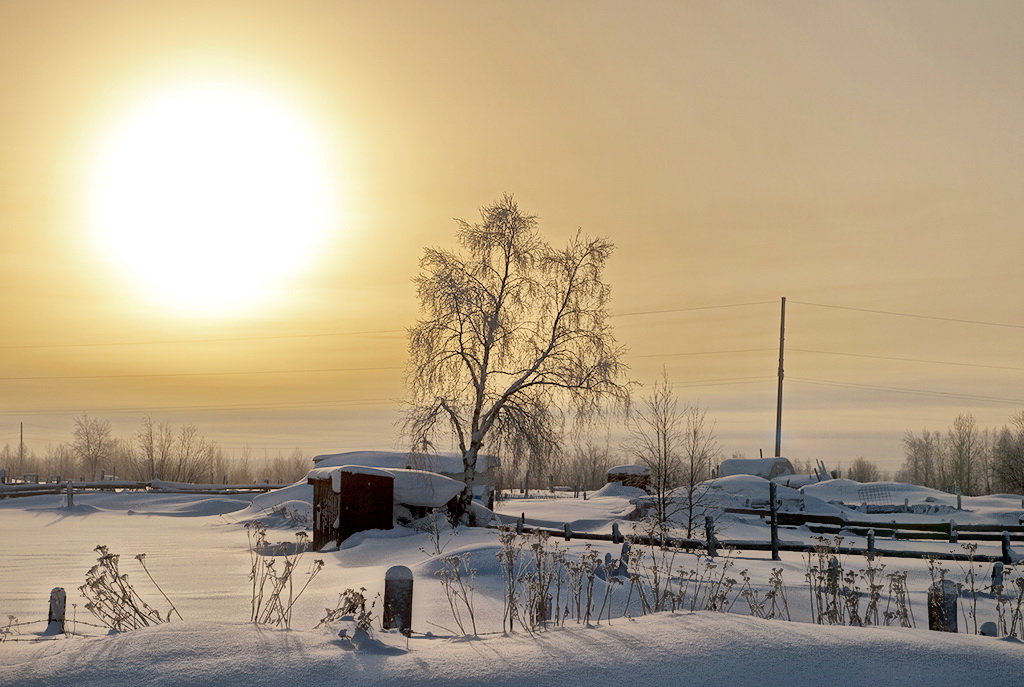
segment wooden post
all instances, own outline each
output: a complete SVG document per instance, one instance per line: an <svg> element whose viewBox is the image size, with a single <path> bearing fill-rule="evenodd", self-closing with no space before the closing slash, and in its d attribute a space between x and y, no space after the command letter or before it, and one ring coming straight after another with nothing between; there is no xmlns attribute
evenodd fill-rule
<svg viewBox="0 0 1024 687"><path fill-rule="evenodd" d="M780 326L779 349L778 381L777 400L776 436L775 441L775 457L781 457L781 451L782 415L783 393L784 365L784 345L785 327L786 297L781 297L781 313Z"/></svg>
<svg viewBox="0 0 1024 687"><path fill-rule="evenodd" d="M564 523L564 541L570 541L572 536L572 531L569 523Z"/></svg>
<svg viewBox="0 0 1024 687"><path fill-rule="evenodd" d="M713 516L707 515L705 518L705 529L707 553L709 556L713 557L717 555L717 539L715 535Z"/></svg>
<svg viewBox="0 0 1024 687"><path fill-rule="evenodd" d="M616 576L628 576L628 561L631 549L630 543L627 541L623 541L618 562L618 566L615 573Z"/></svg>
<svg viewBox="0 0 1024 687"><path fill-rule="evenodd" d="M614 522L612 525L612 542L617 544L622 542L623 540L619 526L618 522Z"/></svg>
<svg viewBox="0 0 1024 687"><path fill-rule="evenodd" d="M1001 561L1005 564L1010 564L1013 562L1011 557L1010 548L1010 534L1004 531L1002 534L1001 543Z"/></svg>
<svg viewBox="0 0 1024 687"><path fill-rule="evenodd" d="M778 516L777 487L776 483L769 481L770 512L770 523L771 543L772 561L780 561L779 547L778 526Z"/></svg>
<svg viewBox="0 0 1024 687"><path fill-rule="evenodd" d="M956 507L957 511L962 510L962 494L958 491L956 495L957 497L957 503Z"/></svg>
<svg viewBox="0 0 1024 687"><path fill-rule="evenodd" d="M867 552L868 560L874 560L875 554L875 533L874 529L869 529L867 533Z"/></svg>
<svg viewBox="0 0 1024 687"><path fill-rule="evenodd" d="M413 592L413 573L407 566L392 566L385 574L384 604L382 622L383 629L398 629L407 636L411 633L411 627Z"/></svg>
<svg viewBox="0 0 1024 687"><path fill-rule="evenodd" d="M958 533L955 522L951 519L948 524L948 541L951 543L958 543Z"/></svg>
<svg viewBox="0 0 1024 687"><path fill-rule="evenodd" d="M516 524L516 534L522 535L524 531L525 513L522 513Z"/></svg>
<svg viewBox="0 0 1024 687"><path fill-rule="evenodd" d="M1004 563L996 561L993 565L991 576L991 586L994 590L997 588L1001 590L1004 584Z"/></svg>
<svg viewBox="0 0 1024 687"><path fill-rule="evenodd" d="M48 618L48 624L44 634L60 634L65 632L66 593L63 588L58 587L51 590L49 601Z"/></svg>
<svg viewBox="0 0 1024 687"><path fill-rule="evenodd" d="M74 494L73 483L69 480L66 484L66 506L69 510L74 507Z"/></svg>
<svg viewBox="0 0 1024 687"><path fill-rule="evenodd" d="M956 633L958 629L957 622L957 585L951 580L945 579L939 584L931 585L928 592L928 607L929 629L935 631L951 632Z"/></svg>

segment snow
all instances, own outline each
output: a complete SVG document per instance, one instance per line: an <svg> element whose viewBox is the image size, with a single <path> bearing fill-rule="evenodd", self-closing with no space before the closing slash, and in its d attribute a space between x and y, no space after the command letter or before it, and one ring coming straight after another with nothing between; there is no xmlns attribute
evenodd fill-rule
<svg viewBox="0 0 1024 687"><path fill-rule="evenodd" d="M469 642L415 636L408 644L396 633L381 633L378 651L355 651L333 631L288 631L259 629L250 625L191 622L166 625L94 640L48 642L36 645L4 645L0 682L7 687L37 687L50 684L69 684L84 687L189 685L193 687L245 687L274 684L454 687L470 686L509 687L552 685L567 687L631 684L649 687L674 687L684 684L730 687L748 687L885 684L898 685L1016 684L1024 651L1019 644L989 638L873 628L824 627L703 612L655 615L596 627L568 627L532 635L495 636Z"/></svg>
<svg viewBox="0 0 1024 687"><path fill-rule="evenodd" d="M323 467L315 468L308 473L307 478L316 480L331 479L333 491L339 494L341 490L341 473L371 475L393 478L394 502L406 505L437 508L443 506L464 489L464 483L430 471L407 469L387 469L358 465L345 465L337 467Z"/></svg>
<svg viewBox="0 0 1024 687"><path fill-rule="evenodd" d="M615 610L610 626L568 626L534 634L488 635L473 641L423 636L428 631L443 635L452 618L436 573L443 567L430 533L406 527L357 533L335 551L304 554L301 572L317 557L326 564L295 608L293 632L249 625L250 557L243 523L258 517L270 526L269 542L295 542L295 524L272 513L309 503L312 487L303 481L267 494L221 497L188 494L84 493L73 510L62 509L60 496L39 496L0 501L0 526L7 537L4 562L0 569L0 619L12 614L26 621L44 617L51 588L64 587L70 612L90 621L77 588L96 556L93 546L104 543L121 556L121 568L149 601L161 601L133 556L145 552L148 568L187 620L119 635L0 644L0 685L38 687L45 685L214 685L229 687L271 684L586 686L613 684L668 685L846 685L879 684L934 685L1014 684L1019 678L1024 649L1019 643L965 634L951 635L911 629L833 627L705 612L656 614L629 619L622 613L640 614L635 593L627 606L628 584L611 589ZM337 636L337 628L311 629L343 589L365 587L370 600L382 590L385 573L393 565L407 566L415 579L412 640L387 632L360 650ZM497 505L507 522L526 511L528 523L570 524L574 531L609 531L615 521L628 534L635 490L613 484L584 500L565 496L502 500ZM461 528L436 534L443 555L466 555L476 572L476 604L480 633L497 633L501 626L503 584L497 559L498 535L493 529ZM783 552L781 561L772 562L764 551L728 553L762 595L773 567L783 571L794 619L807 620L809 608L803 555ZM905 570L919 628L925 624L925 591L930 582L927 561L886 559L887 571ZM759 517L725 514L715 522L722 538L766 541L768 528ZM749 475L711 481L715 494L731 502L767 494L767 482ZM591 548L601 557L620 554L616 544L575 540L554 542L572 559ZM949 551L960 547L944 542L898 542L879 538L879 548ZM1020 515L1019 497L977 497L986 518L1013 500ZM782 541L809 541L813 534L804 528L781 528ZM988 598L979 600L979 621L995 619L994 603ZM684 552L674 563L690 569L704 557ZM807 503L822 499L778 487L787 504L796 495ZM843 557L847 570L863 566L863 559ZM998 543L981 542L979 553L998 552ZM601 596L609 585L598 579L595 594ZM957 580L964 566L948 564ZM846 537L844 543L863 544L863 538Z"/></svg>
<svg viewBox="0 0 1024 687"><path fill-rule="evenodd" d="M346 465L360 465L383 468L419 469L452 474L464 473L461 454L454 452L444 452L436 454L417 454L401 451L356 451L333 454L318 455L312 459L317 467L336 467ZM498 457L481 453L477 458L476 472L481 473L486 472L499 464Z"/></svg>
<svg viewBox="0 0 1024 687"><path fill-rule="evenodd" d="M629 465L621 465L613 467L608 470L609 475L650 475L650 468L643 465L631 464Z"/></svg>
<svg viewBox="0 0 1024 687"><path fill-rule="evenodd" d="M723 477L743 474L760 476L767 479L782 474L794 474L795 470L787 458L780 457L760 458L751 459L733 458L724 460L719 464L718 475Z"/></svg>

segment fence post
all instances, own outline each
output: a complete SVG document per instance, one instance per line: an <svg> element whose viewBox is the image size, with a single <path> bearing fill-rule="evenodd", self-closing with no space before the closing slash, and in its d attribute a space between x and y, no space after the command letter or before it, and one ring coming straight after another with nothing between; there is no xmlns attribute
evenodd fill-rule
<svg viewBox="0 0 1024 687"><path fill-rule="evenodd" d="M1013 562L1010 554L1010 533L1005 531L1002 533L1001 546L1001 561L1005 564L1010 564Z"/></svg>
<svg viewBox="0 0 1024 687"><path fill-rule="evenodd" d="M616 576L628 576L628 561L630 554L631 548L628 541L623 541L621 550L618 562L618 566L615 573Z"/></svg>
<svg viewBox="0 0 1024 687"><path fill-rule="evenodd" d="M707 554L712 557L717 556L717 539L715 535L713 516L707 515L705 518L705 530L707 550Z"/></svg>
<svg viewBox="0 0 1024 687"><path fill-rule="evenodd" d="M522 513L516 524L516 534L522 535L524 531L525 513Z"/></svg>
<svg viewBox="0 0 1024 687"><path fill-rule="evenodd" d="M572 531L569 523L564 523L564 541L571 541Z"/></svg>
<svg viewBox="0 0 1024 687"><path fill-rule="evenodd" d="M875 534L874 529L869 529L867 533L867 554L868 560L874 560L875 554Z"/></svg>
<svg viewBox="0 0 1024 687"><path fill-rule="evenodd" d="M930 630L956 633L958 629L957 622L957 586L952 580L942 579L941 584L937 583L930 586L928 592L928 617Z"/></svg>
<svg viewBox="0 0 1024 687"><path fill-rule="evenodd" d="M619 526L618 522L614 522L612 525L612 543L618 544L622 542L623 540Z"/></svg>
<svg viewBox="0 0 1024 687"><path fill-rule="evenodd" d="M770 512L771 549L773 561L780 561L778 531L778 508L776 494L777 496L777 486L775 482L769 481Z"/></svg>
<svg viewBox="0 0 1024 687"><path fill-rule="evenodd" d="M949 543L958 543L958 530L957 532L955 521L951 519L948 524L948 539Z"/></svg>
<svg viewBox="0 0 1024 687"><path fill-rule="evenodd" d="M65 624L66 594L63 588L58 587L52 589L50 593L48 615L48 623L45 634L59 634L65 632Z"/></svg>
<svg viewBox="0 0 1024 687"><path fill-rule="evenodd" d="M411 631L412 606L413 594L413 573L407 566L392 566L385 574L384 604L382 622L383 629L390 629L397 628L404 634L408 635Z"/></svg>
<svg viewBox="0 0 1024 687"><path fill-rule="evenodd" d="M958 491L956 495L957 497L957 503L956 507L957 511L962 510L962 494Z"/></svg>
<svg viewBox="0 0 1024 687"><path fill-rule="evenodd" d="M69 509L74 507L74 495L73 484L69 479L66 483L66 507Z"/></svg>
<svg viewBox="0 0 1024 687"><path fill-rule="evenodd" d="M1004 563L998 561L994 563L991 575L991 586L994 590L997 588L1001 590L1004 583Z"/></svg>

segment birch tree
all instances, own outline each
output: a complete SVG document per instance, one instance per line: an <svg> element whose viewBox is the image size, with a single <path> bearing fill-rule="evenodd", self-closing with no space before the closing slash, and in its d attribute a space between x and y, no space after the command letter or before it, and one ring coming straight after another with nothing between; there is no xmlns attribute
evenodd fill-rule
<svg viewBox="0 0 1024 687"><path fill-rule="evenodd" d="M604 280L604 267L614 248L608 240L576 234L564 248L553 247L539 234L536 217L523 213L510 195L480 209L481 222L457 221L458 250L426 249L415 281L422 317L409 331L408 407L404 426L415 449L433 448L439 435L450 433L462 456L465 486L456 514L468 520L478 456L485 446L493 452L512 452L532 464L558 445L562 419L570 408L578 417L587 418L609 400L626 401L622 352L607 321L610 289Z"/></svg>

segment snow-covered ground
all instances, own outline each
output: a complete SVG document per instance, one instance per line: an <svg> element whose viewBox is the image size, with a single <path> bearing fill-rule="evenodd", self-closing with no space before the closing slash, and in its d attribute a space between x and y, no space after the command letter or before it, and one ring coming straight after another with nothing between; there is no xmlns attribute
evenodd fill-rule
<svg viewBox="0 0 1024 687"><path fill-rule="evenodd" d="M1010 685L1019 683L1024 652L1021 644L975 636L954 636L918 631L816 626L705 612L649 616L592 628L569 627L531 635L497 636L471 641L413 638L407 646L401 636L387 636L387 650L350 652L332 632L264 630L248 625L194 622L150 628L102 639L0 647L0 680L8 687L60 684L84 687L188 685L192 687L249 687L259 685L437 686L441 687L612 686L676 687L687 684L729 687L784 685L792 687L875 685Z"/></svg>
<svg viewBox="0 0 1024 687"><path fill-rule="evenodd" d="M500 635L504 600L496 530L466 529L434 535L405 528L356 534L337 551L305 554L302 567L319 558L326 564L295 607L292 632L250 626L250 557L244 524L258 517L269 526L270 541L295 541L296 526L308 517L311 488L302 483L260 496L207 497L200 495L119 493L81 494L70 512L55 495L0 501L0 528L6 540L0 574L0 618L43 619L51 587L67 589L70 618L92 621L77 590L96 557L93 547L102 543L121 556L121 568L148 601L163 610L165 606L133 556L144 552L151 572L186 620L114 636L0 643L0 685L109 685L130 684L259 685L301 681L360 685L393 684L602 685L641 680L648 684L955 684L1004 683L1020 677L1024 646L1009 640L927 632L925 592L930 579L926 561L888 559L886 572L905 571L917 629L829 627L809 624L811 609L804 556L784 553L782 562L772 563L764 552L734 552L711 563L737 578L743 570L762 599L774 567L782 573L793 622L750 618L747 603L734 596L730 614L688 611L645 615L628 583L609 586L597 579L596 595L609 592L608 617L592 628L568 619L566 626L530 635L520 630L513 636ZM313 629L343 589L364 587L370 600L382 590L385 570L396 563L411 567L416 581L411 642L395 634L379 633L384 644L375 651L350 651L336 629ZM562 498L508 499L498 509L510 518L525 512L529 523L558 526L569 521L575 531L608 531L616 520L628 534L635 490L615 485L582 499ZM443 567L438 551L466 556L476 573L476 617L481 640L452 639L453 619L436 573ZM719 522L723 538L765 541L767 528L757 516L721 515ZM552 541L572 561L590 552L618 557L621 548L608 542ZM705 557L681 552L669 562L681 579L708 568ZM1009 497L982 498L985 519L1009 507ZM977 623L996 619L993 599L981 594ZM880 542L879 547L956 547L943 542ZM809 530L783 529L783 538L810 539ZM963 578L967 564L947 563L952 578ZM843 557L844 569L863 569L864 559ZM41 626L29 626L11 639L28 640ZM973 620L963 615L960 630L971 630ZM102 631L82 625L82 634L100 635Z"/></svg>

